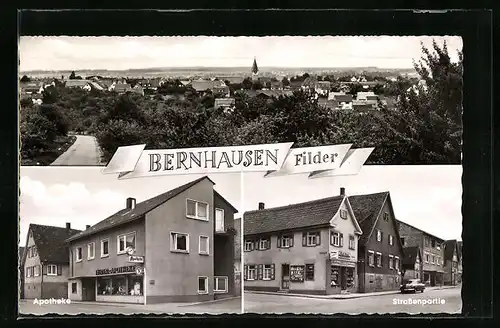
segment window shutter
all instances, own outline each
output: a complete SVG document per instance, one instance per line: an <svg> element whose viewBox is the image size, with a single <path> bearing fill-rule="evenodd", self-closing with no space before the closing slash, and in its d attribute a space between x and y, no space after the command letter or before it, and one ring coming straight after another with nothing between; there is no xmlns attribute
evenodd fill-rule
<svg viewBox="0 0 500 328"><path fill-rule="evenodd" d="M264 265L260 264L258 266L258 275L257 279L260 280L264 279L263 278L263 266Z"/></svg>
<svg viewBox="0 0 500 328"><path fill-rule="evenodd" d="M339 243L340 247L343 247L343 242L344 244L343 239L343 233L340 233L339 236Z"/></svg>
<svg viewBox="0 0 500 328"><path fill-rule="evenodd" d="M269 237L267 243L266 242L267 246L266 249L269 249L267 250L271 249L271 237Z"/></svg>
<svg viewBox="0 0 500 328"><path fill-rule="evenodd" d="M255 250L259 250L259 240L255 240L257 241L254 241L254 248Z"/></svg>
<svg viewBox="0 0 500 328"><path fill-rule="evenodd" d="M247 272L248 266L246 265L244 265L244 279L246 282L247 278Z"/></svg>
<svg viewBox="0 0 500 328"><path fill-rule="evenodd" d="M294 234L292 233L290 237L290 247L293 247L294 243Z"/></svg>
<svg viewBox="0 0 500 328"><path fill-rule="evenodd" d="M277 236L277 248L281 248L281 236Z"/></svg>
<svg viewBox="0 0 500 328"><path fill-rule="evenodd" d="M318 236L317 240L317 244L318 246L321 245L321 233L319 232L317 232L317 236Z"/></svg>
<svg viewBox="0 0 500 328"><path fill-rule="evenodd" d="M47 266L42 264L42 269L43 275L47 275Z"/></svg>
<svg viewBox="0 0 500 328"><path fill-rule="evenodd" d="M273 264L275 263L271 264L271 280L275 280L275 264Z"/></svg>
<svg viewBox="0 0 500 328"><path fill-rule="evenodd" d="M307 246L307 234L305 231L302 235L302 246Z"/></svg>
<svg viewBox="0 0 500 328"><path fill-rule="evenodd" d="M62 275L62 267L61 265L57 265L57 275L60 276Z"/></svg>
<svg viewBox="0 0 500 328"><path fill-rule="evenodd" d="M24 270L26 270L25 275L27 277L29 277L28 272L29 274L29 267L28 267Z"/></svg>

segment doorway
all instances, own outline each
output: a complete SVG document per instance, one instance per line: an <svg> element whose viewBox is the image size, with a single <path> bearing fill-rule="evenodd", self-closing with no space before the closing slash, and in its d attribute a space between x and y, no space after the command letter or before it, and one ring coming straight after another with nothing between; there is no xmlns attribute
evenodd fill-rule
<svg viewBox="0 0 500 328"><path fill-rule="evenodd" d="M95 301L96 299L96 285L95 278L85 278L83 279L82 280L82 301Z"/></svg>
<svg viewBox="0 0 500 328"><path fill-rule="evenodd" d="M340 267L340 273L341 277L340 281L341 291L343 291L347 289L347 272L346 267Z"/></svg>
<svg viewBox="0 0 500 328"><path fill-rule="evenodd" d="M288 264L282 264L282 276L281 289L284 290L289 290L290 286L290 265Z"/></svg>

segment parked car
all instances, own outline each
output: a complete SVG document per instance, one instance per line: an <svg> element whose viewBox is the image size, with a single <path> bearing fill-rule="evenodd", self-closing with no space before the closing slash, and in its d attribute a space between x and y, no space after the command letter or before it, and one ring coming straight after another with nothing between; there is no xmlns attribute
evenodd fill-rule
<svg viewBox="0 0 500 328"><path fill-rule="evenodd" d="M404 281L400 288L402 294L403 293L414 293L418 291L423 292L424 292L425 288L425 284L420 281L420 279L410 279Z"/></svg>

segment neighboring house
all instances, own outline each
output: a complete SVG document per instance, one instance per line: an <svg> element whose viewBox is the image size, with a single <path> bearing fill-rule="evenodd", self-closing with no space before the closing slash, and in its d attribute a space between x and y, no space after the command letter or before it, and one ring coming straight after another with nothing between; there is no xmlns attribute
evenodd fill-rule
<svg viewBox="0 0 500 328"><path fill-rule="evenodd" d="M241 295L242 290L241 279L242 265L241 258L242 254L241 247L241 218L237 218L234 222L235 234L234 239L235 237L235 255L234 259L235 287L235 295Z"/></svg>
<svg viewBox="0 0 500 328"><path fill-rule="evenodd" d="M234 214L238 211L214 189L214 183L206 176L190 182L152 198L139 203L133 198L127 198L125 208L82 232L68 239L70 247L70 272L68 297L73 300L151 304L170 302L192 302L217 299L234 295Z"/></svg>
<svg viewBox="0 0 500 328"><path fill-rule="evenodd" d="M214 104L214 108L221 108L225 110L233 110L235 106L235 99L233 98L216 98Z"/></svg>
<svg viewBox="0 0 500 328"><path fill-rule="evenodd" d="M353 97L351 94L347 94L344 92L330 92L328 96L328 100L336 101L338 104L339 109L353 109Z"/></svg>
<svg viewBox="0 0 500 328"><path fill-rule="evenodd" d="M456 285L461 283L462 273L462 260L460 256L458 241L454 240L448 240L444 242L444 285Z"/></svg>
<svg viewBox="0 0 500 328"><path fill-rule="evenodd" d="M353 100L352 103L352 107L354 110L362 112L367 111L371 111L376 109L377 105L377 103L373 103L372 101L362 100Z"/></svg>
<svg viewBox="0 0 500 328"><path fill-rule="evenodd" d="M24 254L25 247L18 247L18 280L19 286L18 284L19 292L19 297L20 299L24 299L24 280L25 282L24 271L23 262L22 262Z"/></svg>
<svg viewBox="0 0 500 328"><path fill-rule="evenodd" d="M144 96L144 89L141 85L137 84L132 88L132 92Z"/></svg>
<svg viewBox="0 0 500 328"><path fill-rule="evenodd" d="M104 87L96 81L91 81L90 80L89 85L91 88L92 89L96 90L101 91L105 90L105 87Z"/></svg>
<svg viewBox="0 0 500 328"><path fill-rule="evenodd" d="M315 90L317 94L327 97L329 94L331 87L331 82L327 81L318 81L315 86Z"/></svg>
<svg viewBox="0 0 500 328"><path fill-rule="evenodd" d="M65 83L65 87L70 88L80 88L84 90L89 91L92 89L91 84L90 86L91 81L83 80L72 79L70 80L66 80Z"/></svg>
<svg viewBox="0 0 500 328"><path fill-rule="evenodd" d="M376 95L372 92L358 92L356 98L356 100L361 101L373 100L377 100L378 99L377 95Z"/></svg>
<svg viewBox="0 0 500 328"><path fill-rule="evenodd" d="M256 96L258 97L267 98L269 99L274 97L275 98L279 98L280 96L287 97L294 95L292 91L284 90L257 90L256 92Z"/></svg>
<svg viewBox="0 0 500 328"><path fill-rule="evenodd" d="M406 223L398 220L399 232L403 246L419 246L422 253L422 263L420 276L422 281L431 286L442 285L443 283L444 267L444 240Z"/></svg>
<svg viewBox="0 0 500 328"><path fill-rule="evenodd" d="M244 243L244 290L277 291L311 294L336 294L357 291L357 276L356 271L358 238L362 232L356 220L348 199L341 189L341 195L333 197L279 207L266 209L263 203L259 203L259 210L243 213Z"/></svg>
<svg viewBox="0 0 500 328"><path fill-rule="evenodd" d="M272 81L271 84L271 88L269 89L274 90L283 90L284 88L282 81Z"/></svg>
<svg viewBox="0 0 500 328"><path fill-rule="evenodd" d="M302 90L307 91L315 91L318 81L315 77L310 77L312 76L308 77L302 82L301 86Z"/></svg>
<svg viewBox="0 0 500 328"><path fill-rule="evenodd" d="M363 233L359 240L358 251L358 271L359 293L396 290L400 289L401 277L401 263L403 259L403 247L400 241L397 225L389 192L382 192L371 194L349 196L349 200Z"/></svg>
<svg viewBox="0 0 500 328"><path fill-rule="evenodd" d="M64 240L81 231L72 229L68 222L65 228L59 227L30 224L23 258L22 265L24 272L24 298L31 299L66 298L68 293L67 284L69 273L69 260L68 249Z"/></svg>
<svg viewBox="0 0 500 328"><path fill-rule="evenodd" d="M191 87L197 92L203 94L208 91L211 91L215 95L226 97L230 97L230 88L225 85L224 81L214 80L215 81L207 80L196 80L191 82Z"/></svg>
<svg viewBox="0 0 500 328"><path fill-rule="evenodd" d="M43 91L44 90L43 83L37 82L30 82L28 83L20 83L20 93L23 94L29 95L32 94L41 94Z"/></svg>
<svg viewBox="0 0 500 328"><path fill-rule="evenodd" d="M124 94L128 92L132 92L132 89L130 84L126 83L116 83L118 84L114 84L110 87L110 91L113 91L119 94Z"/></svg>
<svg viewBox="0 0 500 328"><path fill-rule="evenodd" d="M220 81L229 82L229 84L239 84L243 83L244 77L240 76L228 76L224 77L220 77L218 78Z"/></svg>
<svg viewBox="0 0 500 328"><path fill-rule="evenodd" d="M421 279L421 271L422 255L419 246L411 246L403 248L404 254L403 262L402 263L402 267L405 279Z"/></svg>

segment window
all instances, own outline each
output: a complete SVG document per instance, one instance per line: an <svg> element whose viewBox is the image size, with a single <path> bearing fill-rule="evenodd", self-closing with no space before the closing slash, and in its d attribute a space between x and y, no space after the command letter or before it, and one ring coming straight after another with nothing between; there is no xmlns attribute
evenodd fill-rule
<svg viewBox="0 0 500 328"><path fill-rule="evenodd" d="M105 277L97 279L97 291L98 295L120 295L124 296L127 295L131 295L127 288L127 277L123 276L116 276L114 277ZM130 289L130 284L129 287Z"/></svg>
<svg viewBox="0 0 500 328"><path fill-rule="evenodd" d="M389 269L393 269L394 267L394 263L393 265L394 259L393 255L389 255Z"/></svg>
<svg viewBox="0 0 500 328"><path fill-rule="evenodd" d="M349 249L354 250L355 250L356 247L355 236L351 235L349 237Z"/></svg>
<svg viewBox="0 0 500 328"><path fill-rule="evenodd" d="M224 211L225 210L216 208L215 213L215 226L216 232L223 232L225 231L224 222Z"/></svg>
<svg viewBox="0 0 500 328"><path fill-rule="evenodd" d="M38 265L37 264L34 268L34 275L35 277L40 276L40 266Z"/></svg>
<svg viewBox="0 0 500 328"><path fill-rule="evenodd" d="M405 243L405 239L406 238L402 237L400 239L402 246L406 246Z"/></svg>
<svg viewBox="0 0 500 328"><path fill-rule="evenodd" d="M342 209L340 211L340 217L343 219L347 219L347 211Z"/></svg>
<svg viewBox="0 0 500 328"><path fill-rule="evenodd" d="M428 263L429 263L430 257L428 256L430 255L426 253L424 254L425 258L425 262Z"/></svg>
<svg viewBox="0 0 500 328"><path fill-rule="evenodd" d="M263 266L263 273L262 280L271 280L272 278L272 265L268 264L264 265Z"/></svg>
<svg viewBox="0 0 500 328"><path fill-rule="evenodd" d="M384 221L388 222L389 220L389 214L388 213L384 213L383 217Z"/></svg>
<svg viewBox="0 0 500 328"><path fill-rule="evenodd" d="M130 247L133 249L137 248L136 247L135 239L136 235L135 232L131 232L133 233L130 233L118 236L117 239L118 246L117 247L117 254L123 254L125 253L127 248Z"/></svg>
<svg viewBox="0 0 500 328"><path fill-rule="evenodd" d="M433 238L431 241L431 247L435 248L436 246L436 242Z"/></svg>
<svg viewBox="0 0 500 328"><path fill-rule="evenodd" d="M78 262L82 261L83 256L82 255L82 249L81 247L77 247L76 250L76 262Z"/></svg>
<svg viewBox="0 0 500 328"><path fill-rule="evenodd" d="M142 296L143 294L143 276L139 276L134 274L135 275L129 275L127 276L128 282L127 280L128 286L128 293L129 295L138 296Z"/></svg>
<svg viewBox="0 0 500 328"><path fill-rule="evenodd" d="M87 245L88 255L88 260L94 259L95 255L95 243L90 243Z"/></svg>
<svg viewBox="0 0 500 328"><path fill-rule="evenodd" d="M189 251L189 234L171 232L171 251L188 253Z"/></svg>
<svg viewBox="0 0 500 328"><path fill-rule="evenodd" d="M320 232L306 232L308 233L303 233L303 246L316 246L320 245Z"/></svg>
<svg viewBox="0 0 500 328"><path fill-rule="evenodd" d="M199 254L209 255L209 237L205 236L200 236L199 239Z"/></svg>
<svg viewBox="0 0 500 328"><path fill-rule="evenodd" d="M255 280L256 276L256 266L254 265L247 265L245 274L246 278L245 280Z"/></svg>
<svg viewBox="0 0 500 328"><path fill-rule="evenodd" d="M77 283L75 282L70 285L72 286L71 289L73 294L76 294L77 292Z"/></svg>
<svg viewBox="0 0 500 328"><path fill-rule="evenodd" d="M305 280L314 280L314 273L315 269L314 268L314 264L306 264L305 267Z"/></svg>
<svg viewBox="0 0 500 328"><path fill-rule="evenodd" d="M186 216L190 218L206 221L210 220L209 219L208 214L208 204L201 202L188 199L186 201Z"/></svg>
<svg viewBox="0 0 500 328"><path fill-rule="evenodd" d="M286 248L293 247L293 235L283 235L278 237L278 248Z"/></svg>
<svg viewBox="0 0 500 328"><path fill-rule="evenodd" d="M57 266L55 265L49 264L51 265L47 265L47 275L57 275Z"/></svg>
<svg viewBox="0 0 500 328"><path fill-rule="evenodd" d="M398 270L399 270L400 267L400 263L399 258L398 256L395 256L395 269Z"/></svg>
<svg viewBox="0 0 500 328"><path fill-rule="evenodd" d="M270 249L270 238L260 238L258 242L258 250L265 250Z"/></svg>
<svg viewBox="0 0 500 328"><path fill-rule="evenodd" d="M101 257L105 257L109 256L109 240L107 239L105 240L101 240Z"/></svg>
<svg viewBox="0 0 500 328"><path fill-rule="evenodd" d="M376 263L377 267L382 267L382 254L379 252L377 252L376 255Z"/></svg>
<svg viewBox="0 0 500 328"><path fill-rule="evenodd" d="M394 236L390 235L388 237L389 246L390 244L392 247L393 243L393 237Z"/></svg>
<svg viewBox="0 0 500 328"><path fill-rule="evenodd" d="M198 277L198 294L207 294L208 292L208 277Z"/></svg>
<svg viewBox="0 0 500 328"><path fill-rule="evenodd" d="M246 240L244 246L244 251L249 252L247 251L252 251L254 248L254 242L250 240Z"/></svg>
<svg viewBox="0 0 500 328"><path fill-rule="evenodd" d="M215 284L214 292L223 293L227 293L228 291L228 277L224 276L217 276L213 278L215 279L214 286Z"/></svg>
<svg viewBox="0 0 500 328"><path fill-rule="evenodd" d="M376 235L377 241L380 242L382 241L382 231L378 230L377 229Z"/></svg>
<svg viewBox="0 0 500 328"><path fill-rule="evenodd" d="M368 265L373 267L374 265L374 252L369 250L368 253Z"/></svg>
<svg viewBox="0 0 500 328"><path fill-rule="evenodd" d="M435 257L433 254L431 258L431 263L434 264L435 264Z"/></svg>

